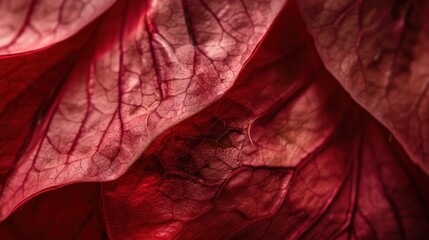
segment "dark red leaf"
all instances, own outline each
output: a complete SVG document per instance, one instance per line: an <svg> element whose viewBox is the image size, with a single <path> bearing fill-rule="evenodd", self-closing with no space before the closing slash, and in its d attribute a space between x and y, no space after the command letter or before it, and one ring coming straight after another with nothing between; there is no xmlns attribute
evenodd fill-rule
<svg viewBox="0 0 429 240"><path fill-rule="evenodd" d="M100 208L100 189L99 184L77 184L39 195L25 204L18 209L5 221L0 224L0 239L5 240L14 239L18 240L23 239L59 239L63 240L74 239L92 239L90 240L107 239L106 231Z"/></svg>
<svg viewBox="0 0 429 240"><path fill-rule="evenodd" d="M278 20L258 51L243 71L235 86L223 97L205 110L177 125L159 137L126 174L115 181L103 184L104 206L109 234L112 239L364 239L423 239L429 226L429 196L425 188L429 181L428 177L413 166L393 137L349 97L324 68L300 17L295 4L291 2Z"/></svg>
<svg viewBox="0 0 429 240"><path fill-rule="evenodd" d="M136 239L427 239L429 224L429 200L428 124L428 43L429 25L424 17L429 4L422 0L401 1L241 0L165 0L117 0L85 1L7 0L0 3L0 198L0 239L107 239ZM77 184L39 195L44 192L73 183L93 181L101 183ZM101 213L101 196L105 205Z"/></svg>

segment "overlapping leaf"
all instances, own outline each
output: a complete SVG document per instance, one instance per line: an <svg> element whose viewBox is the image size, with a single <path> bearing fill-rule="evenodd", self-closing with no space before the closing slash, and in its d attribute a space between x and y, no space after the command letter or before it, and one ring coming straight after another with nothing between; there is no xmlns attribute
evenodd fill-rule
<svg viewBox="0 0 429 240"><path fill-rule="evenodd" d="M116 0L78 0L74 1L70 0L55 1L45 0L4 0L0 2L0 42L0 56L39 50L45 47L52 45L69 37L76 33L100 15L113 4Z"/></svg>
<svg viewBox="0 0 429 240"><path fill-rule="evenodd" d="M100 200L100 188L99 184L77 184L66 187L40 195L25 204L21 207L9 218L0 224L0 238L4 240L35 239L63 239L61 240L84 239L99 240L107 238L105 226L101 212Z"/></svg>
<svg viewBox="0 0 429 240"><path fill-rule="evenodd" d="M334 1L304 0L299 2L309 30L314 37L321 57L328 68L355 100L392 131L410 155L412 160L423 168L429 174L429 94L428 90L429 82L429 44L427 40L429 36L429 23L425 14L429 8L429 2L423 0L401 1Z"/></svg>
<svg viewBox="0 0 429 240"><path fill-rule="evenodd" d="M420 170L410 165L410 161L387 131L351 99L324 68L309 37L306 33L295 6L292 2L278 20L259 50L254 56L236 84L224 97L200 113L176 126L161 136L123 177L113 182L103 184L106 219L110 237L114 239L347 239L418 239L424 236L429 223L428 205L429 195L423 190L429 179Z"/></svg>
<svg viewBox="0 0 429 240"><path fill-rule="evenodd" d="M429 5L424 1L289 1L270 30L271 24L287 1L281 0L194 1L188 0L146 1L131 0L109 1L19 1L0 1L0 11L7 15L0 23L4 28L0 32L0 129L0 219L4 219L24 201L50 189L77 182L115 180L102 184L105 223L111 239L425 239L429 225L427 159L427 49L428 25L424 20L424 11ZM19 209L7 220L0 224L0 239L41 238L72 239L77 238L100 239L107 238L99 209L99 184L77 184L40 195Z"/></svg>
<svg viewBox="0 0 429 240"><path fill-rule="evenodd" d="M143 1L131 0L118 2L96 22L90 37L80 49L80 53L73 56L74 66L62 61L69 68L59 80L56 75L48 77L62 82L61 89L51 101L51 105L42 111L43 117L39 115L40 111L28 110L37 120L31 128L17 134L6 131L1 138L16 143L17 159L9 160L5 178L0 197L0 218L4 219L19 203L44 190L73 182L90 181L105 181L117 178L131 165L154 138L171 126L199 111L222 95L232 85L240 71L280 10L285 1L177 1ZM7 117L5 112L2 125L16 129L14 120ZM22 108L18 99L12 103L11 112ZM31 88L27 87L20 98L30 98ZM7 157L11 155L8 149L3 149L0 155ZM44 72L34 77L34 81L42 81ZM39 90L41 98L49 90ZM36 108L39 104L33 105L24 104L30 108ZM33 58L29 64L36 64Z"/></svg>

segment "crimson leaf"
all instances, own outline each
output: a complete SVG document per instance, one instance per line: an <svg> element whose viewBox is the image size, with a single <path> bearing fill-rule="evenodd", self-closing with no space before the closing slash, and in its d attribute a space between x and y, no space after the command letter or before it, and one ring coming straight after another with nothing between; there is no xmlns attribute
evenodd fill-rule
<svg viewBox="0 0 429 240"><path fill-rule="evenodd" d="M314 38L321 57L329 70L352 96L360 104L392 131L410 155L412 160L429 173L429 83L429 71L427 67L429 63L429 23L426 16L429 6L429 2L423 0L401 1L373 1L369 0L359 1L339 1L301 0L300 6L309 29Z"/></svg>
<svg viewBox="0 0 429 240"><path fill-rule="evenodd" d="M18 209L14 214L0 225L0 238L4 240L15 239L60 239L65 240L70 239L89 239L93 240L102 239L106 239L106 231L99 205L100 191L99 184L78 184L69 186L37 196Z"/></svg>
<svg viewBox="0 0 429 240"><path fill-rule="evenodd" d="M105 211L109 234L112 239L240 239L418 239L426 235L426 230L429 226L428 193L424 190L429 180L418 168L409 165L410 161L387 131L351 99L324 68L308 35L294 3L289 3L258 51L243 71L235 86L219 101L165 133L145 152L137 164L118 180L103 184Z"/></svg>
<svg viewBox="0 0 429 240"><path fill-rule="evenodd" d="M81 29L101 14L113 4L115 0L63 1L37 0L4 0L0 2L0 16L3 16L0 20L0 55L19 53L38 50L54 44L71 36Z"/></svg>
<svg viewBox="0 0 429 240"><path fill-rule="evenodd" d="M427 152L427 46L428 25L423 14L429 6L425 1L328 1L310 0L288 1L284 10L279 14L286 0L239 0L235 1L181 0L154 1L128 0L77 1L7 0L1 2L0 37L0 129L0 220L4 220L14 209L19 209L0 225L0 239L76 239L104 239L108 230L111 239L426 239L429 225L429 193L425 188L429 182ZM72 183L90 181L101 182L106 229L100 211L100 184L77 184L40 195L18 208L26 200L45 191Z"/></svg>
<svg viewBox="0 0 429 240"><path fill-rule="evenodd" d="M179 1L175 0L151 2L136 0L118 2L97 21L90 38L72 57L74 64L63 77L61 91L56 95L52 105L46 110L42 120L34 120L34 115L40 119L36 105L23 103L14 97L8 112L2 112L5 128L18 129L17 125L24 126L27 120L18 123L7 117L23 104L30 109L35 126L18 134L6 132L1 138L13 143L18 156L11 161L9 149L4 149L0 154L4 158L8 158L7 172L0 197L0 220L4 218L23 201L47 189L81 181L105 181L117 178L134 162L154 138L171 126L199 111L219 97L232 85L241 69L281 8L283 1L278 0L266 1ZM26 86L22 98L30 98L28 94L32 94L32 85L39 85L39 79L44 79L41 72ZM10 49L22 49L19 41L11 41ZM72 33L76 27L70 27L66 34L50 37L56 39ZM42 2L35 2L33 8L43 7ZM15 70L12 64L4 67L9 71ZM20 55L7 57L4 61L14 57L21 59ZM37 64L30 58L30 65ZM26 115L21 109L18 114ZM55 79L56 75L48 77ZM67 62L62 58L61 63Z"/></svg>

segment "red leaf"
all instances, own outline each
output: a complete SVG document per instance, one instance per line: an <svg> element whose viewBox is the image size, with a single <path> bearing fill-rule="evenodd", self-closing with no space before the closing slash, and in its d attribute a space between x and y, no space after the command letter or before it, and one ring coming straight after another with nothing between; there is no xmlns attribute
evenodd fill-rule
<svg viewBox="0 0 429 240"><path fill-rule="evenodd" d="M38 50L50 46L71 36L76 33L100 15L113 4L116 0L103 0L69 1L65 0L61 1L39 0L4 0L0 2L0 16L2 16L0 20L0 55L12 54Z"/></svg>
<svg viewBox="0 0 429 240"><path fill-rule="evenodd" d="M423 15L429 4L422 0L402 1L289 1L281 14L285 0L191 1L187 0L148 1L142 0L62 1L29 0L5 0L0 5L0 81L0 221L15 212L0 225L0 239L106 239L106 228L112 239L426 239L429 225L429 175L427 134L428 104L427 38L429 27ZM77 184L40 195L20 207L27 200L43 192L73 183L90 181L102 182L105 220L100 211L100 184Z"/></svg>
<svg viewBox="0 0 429 240"><path fill-rule="evenodd" d="M243 72L233 88L217 102L198 114L175 126L154 142L137 163L123 176L117 180L103 184L104 206L109 235L113 239L329 239L336 238L391 239L401 238L420 239L426 236L429 225L429 196L423 187L429 183L428 177L409 164L409 160L395 141L368 113L355 104L323 67L294 3L290 3Z"/></svg>
<svg viewBox="0 0 429 240"><path fill-rule="evenodd" d="M30 99L32 84L42 87L35 106L16 99L18 95L7 97L11 106L2 118L2 127L14 129L27 128L17 133L6 131L1 138L13 143L16 156L12 161L8 149L0 149L1 162L7 162L5 181L2 186L0 200L0 219L4 219L15 208L25 200L45 190L76 182L113 180L123 174L153 140L168 128L199 111L217 99L228 90L282 6L283 1L189 1L185 0L147 1L130 0L118 2L97 21L90 37L72 58L73 66L62 58L55 61L23 85L21 98ZM62 89L56 96L46 87L39 85L44 73L49 74L51 70L55 72L48 78L57 79L58 71L63 74L59 80ZM26 126L27 119L19 121L5 117L19 108L19 120L25 115L22 104L29 107L33 126ZM52 43L73 32L87 20L82 19L63 34L43 38ZM37 110L46 93L53 104L47 109ZM8 49L23 49L17 41ZM64 64L68 72L55 68L56 64ZM23 56L15 55L10 57L22 62ZM30 57L28 65L36 65L35 58ZM4 67L7 71L14 71L11 64ZM73 14L74 9L70 8L67 13ZM41 19L45 22L50 19Z"/></svg>
<svg viewBox="0 0 429 240"><path fill-rule="evenodd" d="M2 185L15 167L16 163L20 158L30 142L33 132L38 126L51 105L55 102L55 98L60 90L67 75L70 71L76 58L77 52L82 46L87 39L89 34L94 29L90 27L74 37L43 51L20 55L19 57L11 56L0 58L0 72L2 72L0 79L1 88L0 93L1 98L0 109L0 181Z"/></svg>
<svg viewBox="0 0 429 240"><path fill-rule="evenodd" d="M6 220L0 224L0 238L4 240L13 239L59 239L63 240L72 239L89 239L93 240L102 239L106 239L106 231L100 209L100 191L99 184L77 184L42 194L23 205Z"/></svg>
<svg viewBox="0 0 429 240"><path fill-rule="evenodd" d="M357 1L334 1L305 0L299 1L301 9L309 29L315 39L318 50L326 66L352 96L355 100L392 131L410 155L412 160L429 174L429 70L427 66L429 62L429 23L426 16L429 9L429 2L421 0L403 1L373 1L369 0Z"/></svg>

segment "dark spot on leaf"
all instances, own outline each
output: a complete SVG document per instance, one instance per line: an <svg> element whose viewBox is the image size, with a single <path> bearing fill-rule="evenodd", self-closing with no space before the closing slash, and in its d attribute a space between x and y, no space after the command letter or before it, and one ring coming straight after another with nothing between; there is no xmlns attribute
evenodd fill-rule
<svg viewBox="0 0 429 240"><path fill-rule="evenodd" d="M231 140L228 135L226 135L222 136L219 140L219 147L223 149L229 148L233 147L233 145Z"/></svg>

